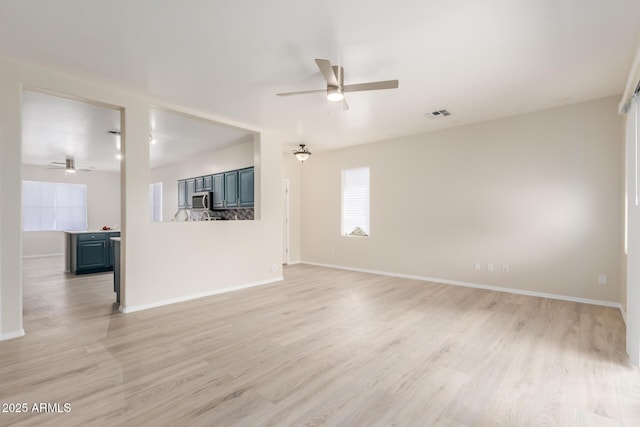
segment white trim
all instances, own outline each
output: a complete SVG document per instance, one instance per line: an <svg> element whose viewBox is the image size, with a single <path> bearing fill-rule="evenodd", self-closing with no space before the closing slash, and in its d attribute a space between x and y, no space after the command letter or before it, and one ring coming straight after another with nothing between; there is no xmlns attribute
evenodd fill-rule
<svg viewBox="0 0 640 427"><path fill-rule="evenodd" d="M268 284L284 280L282 276L280 276L275 278L224 288L214 290L180 297L168 299L142 305L125 307L122 305L119 306L119 311L123 313L131 313L163 306L187 301L191 300L234 291Z"/></svg>
<svg viewBox="0 0 640 427"><path fill-rule="evenodd" d="M290 187L288 179L282 179L282 184L284 184L285 196L284 205L283 207L285 212L283 212L284 216L285 223L284 228L284 234L283 236L286 254L285 255L284 264L289 265L290 263L290 200L289 191ZM281 191L283 190L281 187Z"/></svg>
<svg viewBox="0 0 640 427"><path fill-rule="evenodd" d="M24 329L20 329L20 330L12 332L0 334L0 341L2 341L16 338L21 337L25 335L25 333Z"/></svg>
<svg viewBox="0 0 640 427"><path fill-rule="evenodd" d="M627 81L623 95L618 107L619 107L619 114L625 114L625 111L627 103L632 96L638 84L638 79L640 72L640 46L639 46L633 63L628 76Z"/></svg>
<svg viewBox="0 0 640 427"><path fill-rule="evenodd" d="M66 254L62 253L56 253L55 254L51 254L31 255L25 255L21 257L24 259L39 258L52 257L63 256Z"/></svg>
<svg viewBox="0 0 640 427"><path fill-rule="evenodd" d="M291 266L292 265L300 264L303 262L299 260L294 260L296 261L291 261L285 265Z"/></svg>
<svg viewBox="0 0 640 427"><path fill-rule="evenodd" d="M360 272L402 278L434 282L451 285L489 290L538 297L567 301L617 308L621 308L621 304L614 302L590 299L547 293L525 290L495 286L479 284L468 282L421 276L387 272L375 270L357 268L328 264L302 261L303 264Z"/></svg>
<svg viewBox="0 0 640 427"><path fill-rule="evenodd" d="M624 321L625 325L627 324L627 315L626 310L621 304L619 308L621 313L621 314Z"/></svg>

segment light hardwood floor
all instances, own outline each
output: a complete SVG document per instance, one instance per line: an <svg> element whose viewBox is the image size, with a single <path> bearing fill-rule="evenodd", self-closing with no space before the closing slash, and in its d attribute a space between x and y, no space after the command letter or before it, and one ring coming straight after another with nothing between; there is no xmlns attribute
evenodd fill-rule
<svg viewBox="0 0 640 427"><path fill-rule="evenodd" d="M4 403L71 403L71 413L0 413L0 425L129 426L230 426L330 425L335 426L640 426L640 371L630 366L624 351L624 324L617 309L302 265L287 267L284 282L125 315L116 311L110 274L73 277L62 273L62 258L43 258L24 261L24 306L26 337L0 342L0 401Z"/></svg>

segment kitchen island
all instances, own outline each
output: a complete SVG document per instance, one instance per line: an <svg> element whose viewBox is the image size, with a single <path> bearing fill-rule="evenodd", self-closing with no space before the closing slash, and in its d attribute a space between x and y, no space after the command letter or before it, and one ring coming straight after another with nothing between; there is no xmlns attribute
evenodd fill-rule
<svg viewBox="0 0 640 427"><path fill-rule="evenodd" d="M75 274L85 274L109 271L113 271L114 263L113 244L112 237L120 237L120 230L88 230L86 231L65 231L66 235L65 262L65 271Z"/></svg>

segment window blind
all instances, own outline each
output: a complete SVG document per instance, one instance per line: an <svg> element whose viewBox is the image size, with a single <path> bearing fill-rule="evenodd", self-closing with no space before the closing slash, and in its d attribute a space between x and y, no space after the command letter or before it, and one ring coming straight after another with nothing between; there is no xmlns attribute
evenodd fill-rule
<svg viewBox="0 0 640 427"><path fill-rule="evenodd" d="M163 202L162 195L163 189L162 182L150 184L150 206L151 222L162 222L163 218L162 212L163 208Z"/></svg>
<svg viewBox="0 0 640 427"><path fill-rule="evenodd" d="M87 190L86 185L82 184L57 183L49 182L23 181L22 188L23 231L81 231L87 229Z"/></svg>
<svg viewBox="0 0 640 427"><path fill-rule="evenodd" d="M356 168L343 170L342 183L342 235L359 236L366 236L370 235L370 221L369 208L370 202L369 173L369 167Z"/></svg>

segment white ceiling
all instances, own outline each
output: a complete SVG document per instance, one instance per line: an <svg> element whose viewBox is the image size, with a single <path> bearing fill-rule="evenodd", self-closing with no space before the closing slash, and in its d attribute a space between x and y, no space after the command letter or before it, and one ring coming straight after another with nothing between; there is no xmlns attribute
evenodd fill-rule
<svg viewBox="0 0 640 427"><path fill-rule="evenodd" d="M77 168L92 168L103 171L119 171L120 160L115 156L119 153L120 136L108 134L109 130L120 131L120 111L85 102L53 96L37 92L25 91L22 98L23 116L22 124L23 132L23 164L48 165L53 161L64 163L66 156L73 157ZM174 163L207 151L222 148L234 143L253 140L253 135L248 131L221 126L215 123L173 112L154 109L150 110L150 128L154 143L150 145L150 164L152 168Z"/></svg>
<svg viewBox="0 0 640 427"><path fill-rule="evenodd" d="M175 2L113 0L100 2L3 0L0 4L0 55L124 86L167 101L280 132L287 144L307 143L313 151L419 133L618 94L622 92L640 36L640 0L488 0L484 1L428 0L403 1L365 0L304 2L300 0ZM339 105L328 103L322 94L276 98L277 92L324 88L324 83L313 58L324 58L345 67L345 84L399 78L400 89L347 94L350 110L342 112ZM453 116L430 120L424 114L445 107Z"/></svg>

